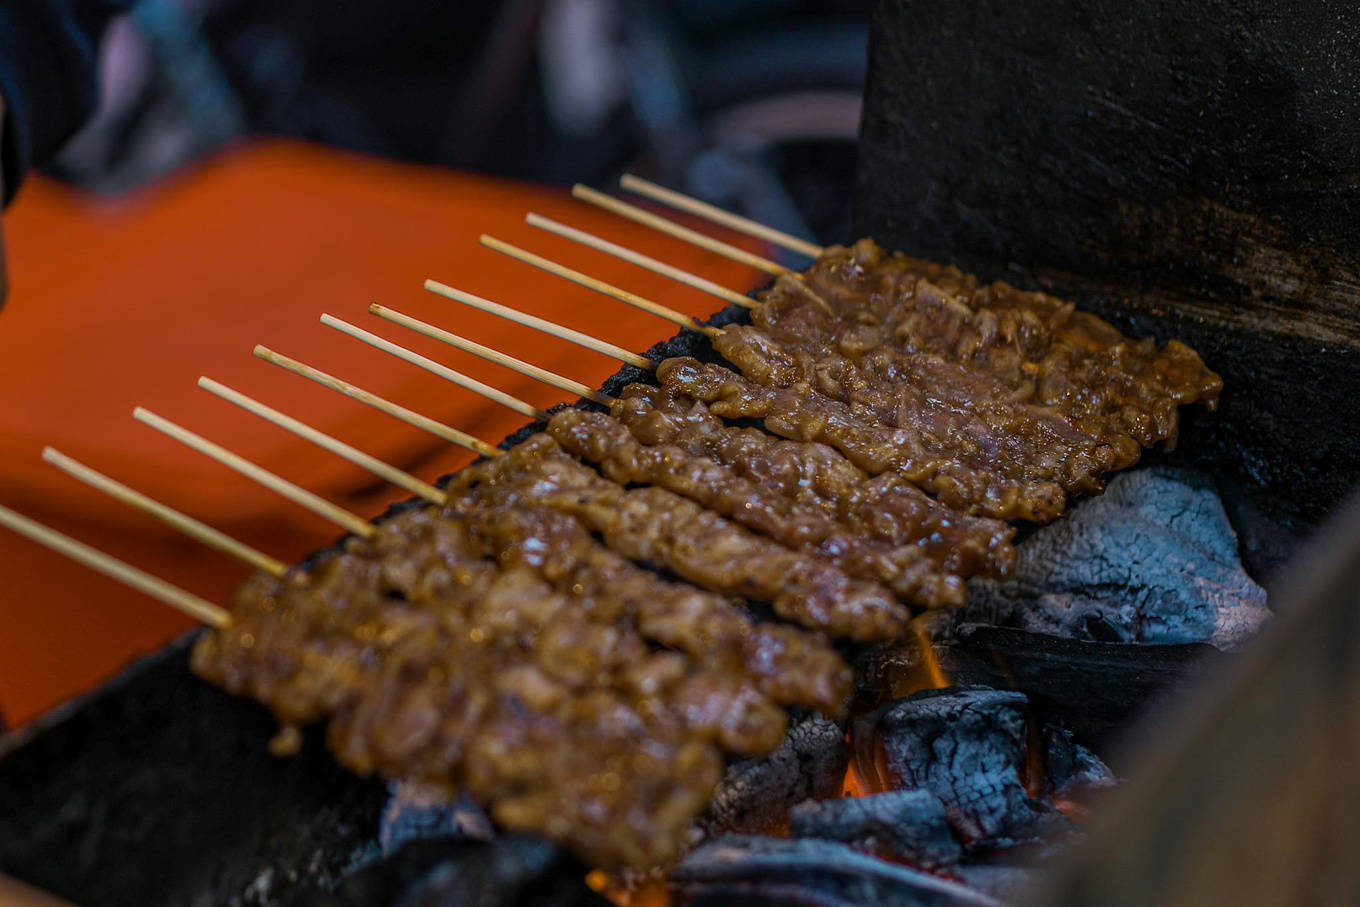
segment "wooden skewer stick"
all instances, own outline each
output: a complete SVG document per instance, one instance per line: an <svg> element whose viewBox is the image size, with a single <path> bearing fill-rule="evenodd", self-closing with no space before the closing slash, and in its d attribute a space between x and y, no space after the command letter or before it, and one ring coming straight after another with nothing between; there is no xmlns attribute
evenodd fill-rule
<svg viewBox="0 0 1360 907"><path fill-rule="evenodd" d="M198 386L280 427L285 429L402 488L437 505L442 505L448 500L443 491L358 449L270 407L242 393L206 377L199 377Z"/></svg>
<svg viewBox="0 0 1360 907"><path fill-rule="evenodd" d="M624 189L729 228L766 241L811 258L816 258L824 253L824 247L725 210L631 174L624 174L620 180L620 186Z"/></svg>
<svg viewBox="0 0 1360 907"><path fill-rule="evenodd" d="M49 446L42 451L43 459L80 481L156 518L213 549L238 559L258 569L280 578L286 575L288 568L286 564L203 523L163 504L91 468Z"/></svg>
<svg viewBox="0 0 1360 907"><path fill-rule="evenodd" d="M754 308L759 304L740 293L694 274L583 231L532 212L525 217L529 224L630 262L728 302L748 308Z"/></svg>
<svg viewBox="0 0 1360 907"><path fill-rule="evenodd" d="M30 539L175 608L199 621L220 629L231 624L231 616L228 611L204 599L26 517L5 507L0 507L0 524Z"/></svg>
<svg viewBox="0 0 1360 907"><path fill-rule="evenodd" d="M584 185L576 184L572 190L573 196L624 217L720 255L747 265L774 276L792 272L791 270L777 263L673 222L636 206L621 201Z"/></svg>
<svg viewBox="0 0 1360 907"><path fill-rule="evenodd" d="M543 382L552 386L608 407L614 402L614 398L578 382L496 350L373 302L369 309L372 314L408 328L423 335L450 345Z"/></svg>
<svg viewBox="0 0 1360 907"><path fill-rule="evenodd" d="M488 457L503 455L503 451L473 436L394 403L301 362L273 351L262 345L256 345L253 355L332 389L450 442Z"/></svg>
<svg viewBox="0 0 1360 907"><path fill-rule="evenodd" d="M328 314L322 314L321 319L322 323L341 331L406 361L496 402L535 420L546 420L550 414L518 398L483 383L351 324Z"/></svg>
<svg viewBox="0 0 1360 907"><path fill-rule="evenodd" d="M685 328L710 336L718 335L719 329L701 324L689 316L637 295L626 291L490 236L483 234L480 239L483 245L524 262L641 309Z"/></svg>
<svg viewBox="0 0 1360 907"><path fill-rule="evenodd" d="M318 515L361 537L368 537L376 532L376 527L348 511L290 482L238 455L142 407L134 409L134 418L164 433L197 451L236 471Z"/></svg>
<svg viewBox="0 0 1360 907"><path fill-rule="evenodd" d="M540 331L643 369L652 370L656 366L650 359L599 339L553 322L520 311L427 278L424 284L426 290L472 307Z"/></svg>

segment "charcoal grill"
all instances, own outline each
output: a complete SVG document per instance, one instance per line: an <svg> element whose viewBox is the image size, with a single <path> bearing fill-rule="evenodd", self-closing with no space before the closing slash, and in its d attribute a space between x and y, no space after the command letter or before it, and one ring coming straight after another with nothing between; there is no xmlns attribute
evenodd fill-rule
<svg viewBox="0 0 1360 907"><path fill-rule="evenodd" d="M1312 0L1221 5L1202 2L931 4L883 0L875 10L857 193L857 231L893 248L957 262L981 274L1068 297L1134 336L1182 337L1224 375L1226 389L1218 413L1187 415L1175 460L1204 468L1217 479L1251 573L1269 582L1360 481L1360 105L1360 11ZM263 748L273 725L263 708L213 690L189 675L186 639L135 665L107 685L0 741L0 870L83 904L474 903L601 903L580 881L588 869L540 842L434 841L375 862L388 789L337 768L313 732L296 759L274 760ZM1043 895L1051 903L1172 903L1226 892L1259 904L1309 891L1339 895L1356 882L1337 845L1357 841L1356 578L1360 573L1360 524L1352 515L1328 525L1329 546L1274 603L1290 606L1266 645L1220 669L1181 717L1159 719L1170 740L1118 763L1143 779ZM1188 647L1100 649L983 628L951 649L949 669L975 682L1010 683L1050 703L1074 698L1092 736L1128 728L1136 710L1094 691L1081 672L1102 659L1145 700L1166 686L1187 687L1201 651ZM1268 847L1283 881L1269 892L1234 888L1234 857ZM712 358L701 337L679 334L651 352ZM1282 825L1244 845L1234 814ZM1174 823L1168 803L1189 804L1199 821ZM1308 847L1288 831L1330 822ZM1264 777L1278 778L1285 807L1259 789ZM1022 671L1000 670L988 655L1001 650ZM626 367L604 390L644 376ZM927 888L930 896L948 904L951 890ZM1331 788L1318 784L1317 771L1335 772ZM742 315L733 307L713 319L721 324ZM905 881L889 872L884 892Z"/></svg>

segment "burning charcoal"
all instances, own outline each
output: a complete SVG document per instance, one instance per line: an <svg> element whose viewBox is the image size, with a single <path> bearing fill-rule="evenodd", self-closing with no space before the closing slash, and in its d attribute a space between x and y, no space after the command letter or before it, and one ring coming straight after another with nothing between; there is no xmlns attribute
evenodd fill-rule
<svg viewBox="0 0 1360 907"><path fill-rule="evenodd" d="M402 783L392 785L392 796L383 812L378 841L383 854L388 855L410 841L436 837L456 837L489 842L495 835L494 827L485 812L465 793L452 802L412 784Z"/></svg>
<svg viewBox="0 0 1360 907"><path fill-rule="evenodd" d="M544 839L507 835L489 843L450 838L413 841L393 853L350 874L329 893L311 893L292 902L294 907L357 907L380 904L396 907L540 907L608 907L609 902L585 885L586 867Z"/></svg>
<svg viewBox="0 0 1360 907"><path fill-rule="evenodd" d="M935 869L957 863L962 855L962 849L950 831L943 806L937 797L925 790L903 790L858 797L852 797L800 804L791 813L791 834L797 838L817 838L842 842L864 852L928 869Z"/></svg>
<svg viewBox="0 0 1360 907"><path fill-rule="evenodd" d="M1056 795L1066 798L1080 797L1084 793L1108 789L1116 786L1118 782L1113 772L1090 750L1074 741L1071 731L1054 724L1048 724L1043 729L1044 765L1048 789Z"/></svg>
<svg viewBox="0 0 1360 907"><path fill-rule="evenodd" d="M1022 694L981 687L958 687L918 692L856 721L853 735L857 773L873 790L925 790L940 799L950 827L969 852L985 852L1068 834L1074 829L1039 785L1029 778L1031 761L1026 699ZM1069 752L1062 757L1064 766L1087 761Z"/></svg>
<svg viewBox="0 0 1360 907"><path fill-rule="evenodd" d="M1001 907L1001 902L955 882L865 855L844 844L815 838L787 839L753 836L728 836L710 841L691 852L668 876L679 904L691 907L727 907L740 904L751 907L797 905L825 907Z"/></svg>
<svg viewBox="0 0 1360 907"><path fill-rule="evenodd" d="M1115 476L1103 494L1084 501L1059 520L1040 529L1019 546L1015 573L1005 582L977 580L970 583L969 603L955 614L957 622L1001 625L1087 640L1165 644L1205 642L1222 649L1234 649L1254 634L1270 617L1264 590L1245 573L1238 555L1236 538L1210 477L1187 469L1152 467Z"/></svg>
<svg viewBox="0 0 1360 907"><path fill-rule="evenodd" d="M819 800L839 796L849 762L842 726L818 715L809 714L793 723L780 747L768 756L740 761L730 766L700 824L703 831L710 835L733 833L782 833L789 828L789 814L794 806L806 800Z"/></svg>

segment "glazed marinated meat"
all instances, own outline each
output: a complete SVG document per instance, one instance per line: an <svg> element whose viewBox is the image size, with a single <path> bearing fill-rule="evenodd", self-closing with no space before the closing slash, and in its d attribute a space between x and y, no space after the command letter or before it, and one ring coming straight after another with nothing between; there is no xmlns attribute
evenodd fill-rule
<svg viewBox="0 0 1360 907"><path fill-rule="evenodd" d="M1021 291L1002 282L986 284L956 268L886 252L868 239L847 248L831 248L798 280L782 278L762 296L762 304L753 314L753 323L782 345L833 337L837 353L852 360L889 352L966 367L954 373L950 403L964 407L991 401L973 392L987 380L1007 393L1011 402L1044 408L1080 432L1121 449L1121 466L1136 460L1138 448L1174 439L1178 426L1177 406L1200 402L1213 409L1223 384L1193 349L1173 339L1160 348L1153 339L1131 340L1105 321L1046 294Z"/></svg>
<svg viewBox="0 0 1360 907"><path fill-rule="evenodd" d="M873 476L858 467L837 450L825 444L786 440L755 428L731 425L712 413L703 402L646 385L631 384L623 389L612 411L639 441L648 445L675 445L696 456L703 456L727 466L743 478L838 520L849 532L898 546L915 545L948 572L965 577L980 574L996 577L1007 575L1014 564L1013 527L998 520L968 515L924 494L917 486L891 472Z"/></svg>
<svg viewBox="0 0 1360 907"><path fill-rule="evenodd" d="M614 550L639 563L659 565L702 588L722 594L767 602L778 616L813 630L861 641L890 638L901 632L911 613L884 585L850 577L824 557L791 549L754 534L691 501L660 488L626 489L592 471L562 450L551 437L539 433L518 445L505 456L468 468L448 488L456 500L486 484L499 485L512 500L523 500L576 516Z"/></svg>
<svg viewBox="0 0 1360 907"><path fill-rule="evenodd" d="M606 477L622 485L643 484L666 489L790 548L811 550L833 562L848 575L883 583L907 603L931 607L962 603L964 592L962 577L945 572L916 546L889 545L873 538L853 535L822 511L804 505L747 480L711 458L690 454L676 445L643 445L618 421L605 414L569 409L554 415L546 431L567 451L599 466Z"/></svg>
<svg viewBox="0 0 1360 907"><path fill-rule="evenodd" d="M674 652L653 652L628 622L610 614L590 615L525 567L503 569L479 555L480 545L461 522L430 510L416 510L389 519L371 540L350 540L345 551L326 558L299 582L260 576L245 586L234 602L232 626L203 636L192 655L195 672L235 693L249 695L267 704L285 726L330 718L328 741L340 761L360 774L376 772L446 790L470 790L508 828L537 832L562 840L599 865L648 865L676 856L692 819L705 805L723 764L718 744L724 722L754 727L763 747L779 741L784 714L732 676Z"/></svg>
<svg viewBox="0 0 1360 907"><path fill-rule="evenodd" d="M574 517L526 501L499 485L487 482L457 503L472 529L502 565L526 565L589 612L605 609L626 613L646 640L677 650L731 674L739 675L775 703L816 709L830 716L839 713L850 693L850 670L825 637L785 625L757 622L734 600L663 578L639 567L602 544Z"/></svg>
<svg viewBox="0 0 1360 907"><path fill-rule="evenodd" d="M674 394L688 396L706 402L713 413L729 419L760 418L768 431L793 440L823 442L841 451L857 466L872 474L893 472L920 486L947 504L967 512L1000 519L1022 519L1045 522L1060 514L1066 503L1062 487L1051 481L1011 479L988 467L969 464L953 455L928 451L916 429L891 427L841 402L804 386L782 387L762 385L728 369L684 356L662 362L656 371L663 388Z"/></svg>

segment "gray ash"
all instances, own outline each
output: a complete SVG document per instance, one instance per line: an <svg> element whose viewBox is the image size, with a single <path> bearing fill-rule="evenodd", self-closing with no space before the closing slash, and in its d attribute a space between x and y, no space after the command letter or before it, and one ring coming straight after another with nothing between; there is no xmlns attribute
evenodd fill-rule
<svg viewBox="0 0 1360 907"><path fill-rule="evenodd" d="M1017 548L1018 560L1014 575L1004 582L975 580L969 583L969 603L952 616L956 622L1010 627L1089 641L1153 644L1207 643L1224 650L1238 647L1270 619L1264 590L1250 578L1239 559L1237 540L1211 478L1193 470L1168 467L1151 467L1117 475L1102 495L1081 502L1058 521L1038 529Z"/></svg>

